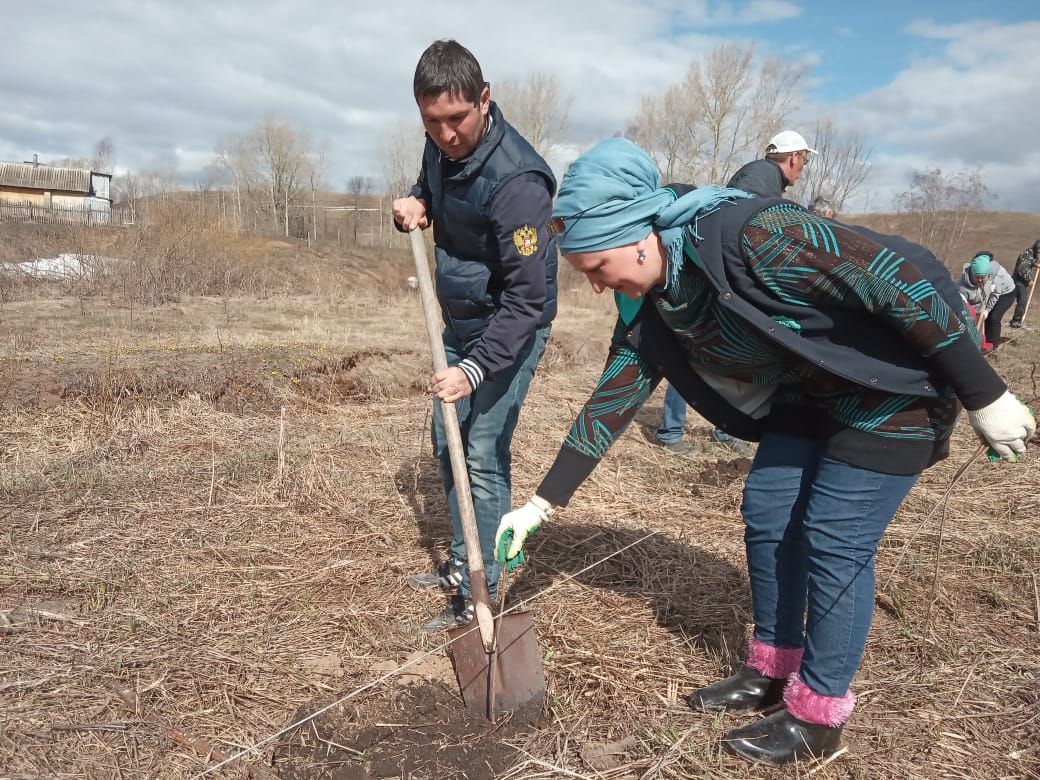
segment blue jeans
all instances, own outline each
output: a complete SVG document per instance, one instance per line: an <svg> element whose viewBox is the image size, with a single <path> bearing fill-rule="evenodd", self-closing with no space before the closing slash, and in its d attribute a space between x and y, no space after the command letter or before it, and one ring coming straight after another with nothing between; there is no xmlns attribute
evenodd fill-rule
<svg viewBox="0 0 1040 780"><path fill-rule="evenodd" d="M500 569L494 558L494 540L501 517L511 510L511 442L521 408L536 368L544 352L551 327L546 326L536 331L523 346L516 361L510 369L483 381L471 395L455 403L467 466L481 551L491 597L496 598ZM432 435L434 454L438 461L453 523L452 558L465 563L467 557L440 402L434 404ZM448 330L443 335L448 365L458 364L464 356L461 345ZM470 594L469 569L465 567L461 589L464 596Z"/></svg>
<svg viewBox="0 0 1040 780"><path fill-rule="evenodd" d="M662 424L657 430L656 435L658 441L662 444L678 443L683 440L685 422L688 406L686 401L673 386L669 385L665 394Z"/></svg>
<svg viewBox="0 0 1040 780"><path fill-rule="evenodd" d="M713 431L712 435L715 441L723 444L727 444L731 442L742 442L743 440L737 438L716 427Z"/></svg>
<svg viewBox="0 0 1040 780"><path fill-rule="evenodd" d="M890 520L918 477L882 474L825 457L816 441L792 436L768 434L761 440L746 482L741 509L745 524L745 539L755 623L755 638L778 647L805 647L800 673L804 681L818 694L844 696L861 661L871 622L875 596L875 560L878 543Z"/></svg>

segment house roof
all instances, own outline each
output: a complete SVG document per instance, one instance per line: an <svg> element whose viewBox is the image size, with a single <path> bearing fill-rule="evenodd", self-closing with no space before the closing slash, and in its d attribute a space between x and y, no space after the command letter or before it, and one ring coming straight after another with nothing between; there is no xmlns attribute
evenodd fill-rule
<svg viewBox="0 0 1040 780"><path fill-rule="evenodd" d="M6 162L0 162L0 186L87 193L91 192L91 173L89 169L48 166L42 164Z"/></svg>

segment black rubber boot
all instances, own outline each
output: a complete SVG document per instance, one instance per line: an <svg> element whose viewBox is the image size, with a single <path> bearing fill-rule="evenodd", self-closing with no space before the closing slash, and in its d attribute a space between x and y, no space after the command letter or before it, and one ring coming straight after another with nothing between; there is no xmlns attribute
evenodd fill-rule
<svg viewBox="0 0 1040 780"><path fill-rule="evenodd" d="M727 678L711 685L694 691L689 696L689 704L695 710L707 712L716 712L724 710L751 710L765 708L781 702L786 680L768 677L749 667L744 667L742 670Z"/></svg>
<svg viewBox="0 0 1040 780"><path fill-rule="evenodd" d="M838 749L843 726L830 727L811 723L795 718L786 709L729 732L723 736L723 746L726 750L749 760L776 766L782 766L796 760L827 757Z"/></svg>
<svg viewBox="0 0 1040 780"><path fill-rule="evenodd" d="M472 600L465 598L459 594L455 594L451 599L447 607L442 611L425 622L422 626L422 630L427 633L434 633L447 630L454 627L467 625L473 618L475 613Z"/></svg>

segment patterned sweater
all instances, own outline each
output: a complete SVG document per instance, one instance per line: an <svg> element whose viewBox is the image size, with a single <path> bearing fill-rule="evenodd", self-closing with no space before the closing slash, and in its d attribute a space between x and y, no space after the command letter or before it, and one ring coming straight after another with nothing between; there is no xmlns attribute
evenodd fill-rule
<svg viewBox="0 0 1040 780"><path fill-rule="evenodd" d="M944 456L959 407L953 387L971 386L972 377L934 377L936 393L930 396L887 393L852 381L827 370L784 347L722 306L691 245L687 245L682 272L668 289L655 290L646 297L677 340L687 362L698 371L761 385L778 385L765 429L816 438L824 442L825 452L848 462L888 473L916 473ZM965 310L954 312L913 264L857 232L784 202L759 212L743 226L740 242L747 272L773 298L797 306L825 310L829 307L860 310L876 319L878 328L894 328L921 355L932 357L978 337ZM663 377L629 342L625 323L617 321L606 368L566 438L559 456L537 492L544 498L563 506L626 427ZM1005 387L994 374L980 379L988 399L997 397ZM795 318L775 318L779 325L797 331L800 326Z"/></svg>

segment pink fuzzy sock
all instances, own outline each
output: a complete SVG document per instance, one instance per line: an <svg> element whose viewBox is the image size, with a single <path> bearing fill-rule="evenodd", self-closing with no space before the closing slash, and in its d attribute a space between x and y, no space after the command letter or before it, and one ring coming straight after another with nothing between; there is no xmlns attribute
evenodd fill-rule
<svg viewBox="0 0 1040 780"><path fill-rule="evenodd" d="M856 695L849 690L844 696L830 696L817 693L804 682L798 673L792 673L784 691L784 699L790 714L802 721L832 727L840 726L848 720L856 704Z"/></svg>
<svg viewBox="0 0 1040 780"><path fill-rule="evenodd" d="M784 648L771 645L752 637L749 642L749 648L746 666L751 668L768 677L779 679L788 677L799 670L803 653L803 648Z"/></svg>

